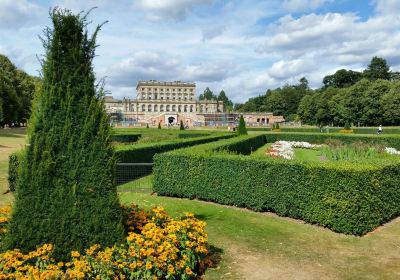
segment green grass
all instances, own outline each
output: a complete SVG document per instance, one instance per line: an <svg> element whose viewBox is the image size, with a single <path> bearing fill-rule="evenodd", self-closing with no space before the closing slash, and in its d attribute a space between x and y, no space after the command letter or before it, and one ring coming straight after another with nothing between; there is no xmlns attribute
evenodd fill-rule
<svg viewBox="0 0 400 280"><path fill-rule="evenodd" d="M400 220L398 219L361 238L335 233L326 229L306 224L300 221L280 217L267 213L257 213L242 209L193 200L161 197L147 193L125 192L119 194L123 203L134 203L148 209L156 205L162 205L171 215L176 216L187 211L195 213L200 218L207 222L207 228L210 243L223 251L222 258L219 269L213 268L206 273L206 279L249 279L251 274L256 279L272 278L290 279L395 279L400 277L400 246L397 240L400 233ZM147 185L151 178L144 180Z"/></svg>

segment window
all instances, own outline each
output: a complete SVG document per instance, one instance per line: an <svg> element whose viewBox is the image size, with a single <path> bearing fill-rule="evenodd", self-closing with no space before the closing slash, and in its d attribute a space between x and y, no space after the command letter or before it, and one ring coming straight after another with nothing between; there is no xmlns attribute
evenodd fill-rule
<svg viewBox="0 0 400 280"><path fill-rule="evenodd" d="M145 105L143 103L142 108L142 112L145 112Z"/></svg>
<svg viewBox="0 0 400 280"><path fill-rule="evenodd" d="M185 105L184 108L184 112L187 112L187 105Z"/></svg>
<svg viewBox="0 0 400 280"><path fill-rule="evenodd" d="M158 106L156 105L154 105L154 112L158 112Z"/></svg>
<svg viewBox="0 0 400 280"><path fill-rule="evenodd" d="M178 112L181 112L181 105L179 105L178 108Z"/></svg>
<svg viewBox="0 0 400 280"><path fill-rule="evenodd" d="M172 105L172 111L175 112L176 110L176 105Z"/></svg>
<svg viewBox="0 0 400 280"><path fill-rule="evenodd" d="M166 111L169 112L170 110L170 105L166 105Z"/></svg>
<svg viewBox="0 0 400 280"><path fill-rule="evenodd" d="M164 105L160 105L160 112L163 112L164 110Z"/></svg>
<svg viewBox="0 0 400 280"><path fill-rule="evenodd" d="M148 106L148 110L146 111L150 112L152 111L152 110L150 103Z"/></svg>
<svg viewBox="0 0 400 280"><path fill-rule="evenodd" d="M190 112L193 112L193 105L191 105L190 108Z"/></svg>

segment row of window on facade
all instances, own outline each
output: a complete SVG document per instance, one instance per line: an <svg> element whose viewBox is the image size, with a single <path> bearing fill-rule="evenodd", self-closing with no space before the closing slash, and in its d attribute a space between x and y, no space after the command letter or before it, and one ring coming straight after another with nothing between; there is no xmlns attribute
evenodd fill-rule
<svg viewBox="0 0 400 280"><path fill-rule="evenodd" d="M183 101L191 100L192 102L193 98L194 97L186 98L188 97L181 98L183 97L178 97L177 100L185 100ZM142 99L146 99L151 100L152 98L149 94L147 97L147 99L145 95L142 95ZM155 95L154 98L154 100L158 100L157 95ZM162 100L165 98L162 96L161 95L160 100ZM168 95L165 99L168 100L170 99ZM174 95L172 98L172 100L175 100L176 99Z"/></svg>
<svg viewBox="0 0 400 280"><path fill-rule="evenodd" d="M141 107L141 112L195 112L195 108L194 105L153 105L149 104L149 105L142 104ZM208 112L208 108L204 105L200 105L199 107L199 111L202 112ZM135 106L131 106L131 111L135 112Z"/></svg>
<svg viewBox="0 0 400 280"><path fill-rule="evenodd" d="M177 92L182 92L182 89L180 88L176 88L178 89L173 88L172 91L172 92L179 91ZM142 92L143 92L147 89L147 92L150 92L151 90L151 88L142 88ZM157 92L158 90L157 88L153 88L153 92ZM160 88L159 92L163 92L165 90L162 88ZM192 88L188 90L191 91L189 92L193 92L195 90ZM166 88L165 91L168 92L171 90L168 88ZM187 91L186 87L184 90L183 88L183 92L187 92Z"/></svg>

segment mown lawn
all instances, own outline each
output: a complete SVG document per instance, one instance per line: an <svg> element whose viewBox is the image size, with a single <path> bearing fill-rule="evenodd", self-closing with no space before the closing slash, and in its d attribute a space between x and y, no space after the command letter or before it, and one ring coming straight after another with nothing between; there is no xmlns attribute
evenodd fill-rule
<svg viewBox="0 0 400 280"><path fill-rule="evenodd" d="M133 192L136 187L140 189L140 183L134 182L121 186L121 189L132 189L132 192L121 192L120 196L123 203L135 203L147 209L159 204L174 216L187 211L195 213L198 217L207 221L210 244L223 251L222 259L217 268L210 269L206 275L206 279L400 279L400 242L398 237L400 233L400 218L361 238L339 234L323 228L303 223L302 221L279 217L270 213L257 213L242 209L193 200L163 197L141 192ZM151 177L140 179L148 186Z"/></svg>

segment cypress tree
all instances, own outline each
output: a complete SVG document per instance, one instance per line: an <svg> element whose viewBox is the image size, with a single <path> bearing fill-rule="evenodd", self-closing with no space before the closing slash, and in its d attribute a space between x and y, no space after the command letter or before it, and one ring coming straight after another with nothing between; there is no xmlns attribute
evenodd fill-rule
<svg viewBox="0 0 400 280"><path fill-rule="evenodd" d="M95 54L96 36L101 26L97 26L92 36L87 33L87 14L74 15L68 10L53 9L50 14L53 27L45 29L44 46L47 54L42 62L43 70L43 84L39 93L35 98L31 117L29 122L28 145L20 172L12 217L7 235L4 242L6 249L18 248L24 251L32 250L45 243L55 244L54 258L61 260L68 260L71 250L81 251L96 243L108 246L120 241L123 237L122 215L117 194L115 180L115 168L116 160L111 142L109 120L105 113L102 86L96 86L92 63Z"/></svg>
<svg viewBox="0 0 400 280"><path fill-rule="evenodd" d="M238 135L246 135L248 134L247 131L245 123L243 116L244 115L241 115L239 121L239 123L237 131Z"/></svg>
<svg viewBox="0 0 400 280"><path fill-rule="evenodd" d="M180 120L180 130L184 130L185 129L184 126L183 122L184 121Z"/></svg>
<svg viewBox="0 0 400 280"><path fill-rule="evenodd" d="M158 125L158 129L161 129L161 122L159 122Z"/></svg>

